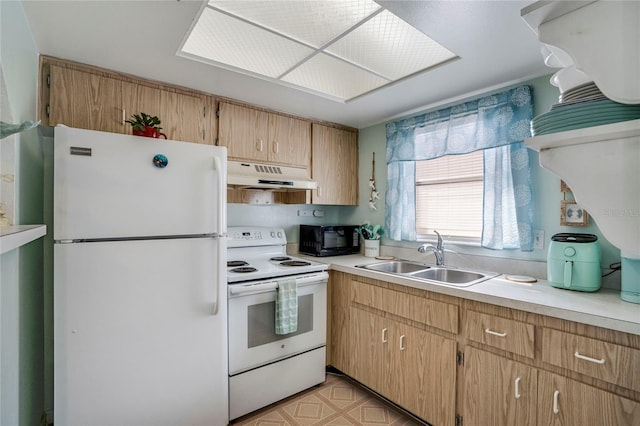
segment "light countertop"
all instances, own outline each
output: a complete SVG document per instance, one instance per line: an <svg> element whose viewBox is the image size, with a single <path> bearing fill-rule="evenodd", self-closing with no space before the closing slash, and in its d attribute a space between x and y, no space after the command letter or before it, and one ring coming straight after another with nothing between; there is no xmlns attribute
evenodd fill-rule
<svg viewBox="0 0 640 426"><path fill-rule="evenodd" d="M329 269L443 294L506 307L610 329L640 335L640 305L620 300L620 291L603 288L593 293L580 292L555 288L545 280L539 280L534 283L519 283L507 280L504 275L467 287L459 287L436 284L409 278L359 268L355 266L381 261L359 255L348 255L322 258L308 257L314 260L329 264Z"/></svg>

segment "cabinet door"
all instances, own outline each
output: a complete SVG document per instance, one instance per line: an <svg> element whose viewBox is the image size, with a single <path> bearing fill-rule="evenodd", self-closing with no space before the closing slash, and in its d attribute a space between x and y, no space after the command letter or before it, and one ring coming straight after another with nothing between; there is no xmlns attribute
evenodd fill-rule
<svg viewBox="0 0 640 426"><path fill-rule="evenodd" d="M536 425L537 387L537 370L514 361L473 348L469 348L465 351L464 406L464 423L471 425L494 425L499 426L528 425Z"/></svg>
<svg viewBox="0 0 640 426"><path fill-rule="evenodd" d="M121 81L89 73L51 65L50 70L51 81L50 88L49 125L53 126L60 124L72 127L109 132L125 133L121 96Z"/></svg>
<svg viewBox="0 0 640 426"><path fill-rule="evenodd" d="M146 114L158 116L161 121L161 131L169 139L188 142L213 144L215 139L211 133L206 115L207 111L207 99L203 96L184 94L131 83L123 83L123 101L124 107L127 112L127 118L134 114L145 112Z"/></svg>
<svg viewBox="0 0 640 426"><path fill-rule="evenodd" d="M232 160L242 160L264 162L268 161L268 113L258 110L224 102L220 102L219 107L219 121L218 125L219 139L219 145L228 147L228 158Z"/></svg>
<svg viewBox="0 0 640 426"><path fill-rule="evenodd" d="M354 378L375 391L385 396L389 396L391 392L393 377L390 373L389 367L390 363L391 341L390 337L392 332L390 328L390 321L379 316L356 308L350 308L350 323L351 355L354 360L351 371Z"/></svg>
<svg viewBox="0 0 640 426"><path fill-rule="evenodd" d="M396 340L392 358L391 372L396 381L394 401L419 417L434 425L453 425L455 421L456 349L456 341L406 325L396 324L393 335Z"/></svg>
<svg viewBox="0 0 640 426"><path fill-rule="evenodd" d="M307 169L310 167L311 149L311 126L310 122L290 117L277 114L269 114L269 142L270 146L269 159L270 162L286 164Z"/></svg>
<svg viewBox="0 0 640 426"><path fill-rule="evenodd" d="M350 324L351 322L349 308L350 300L351 280L348 275L340 272L331 271L328 287L329 291L328 318L330 318L329 361L331 365L346 374L351 375L351 367L352 355L349 343Z"/></svg>
<svg viewBox="0 0 640 426"><path fill-rule="evenodd" d="M358 145L356 133L313 123L312 128L312 177L318 183L318 188L312 192L312 203L330 205L358 205Z"/></svg>
<svg viewBox="0 0 640 426"><path fill-rule="evenodd" d="M640 403L613 394L575 381L570 379L546 372L540 371L538 385L538 400L539 404L538 419L540 425L571 426L597 425L602 426L640 426Z"/></svg>

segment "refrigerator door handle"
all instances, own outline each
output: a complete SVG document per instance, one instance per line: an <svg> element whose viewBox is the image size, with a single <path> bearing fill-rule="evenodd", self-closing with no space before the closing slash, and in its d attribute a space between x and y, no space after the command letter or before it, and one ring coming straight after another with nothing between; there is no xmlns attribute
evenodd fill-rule
<svg viewBox="0 0 640 426"><path fill-rule="evenodd" d="M217 229L218 234L217 237L217 267L215 283L215 289L216 299L213 306L212 313L214 316L218 314L221 298L221 291L222 283L226 281L226 261L223 255L226 251L226 246L224 238L226 235L226 202L218 202L217 220L218 218ZM215 156L214 161L215 176L217 183L218 195L223 201L226 197L225 177L222 163L220 157Z"/></svg>

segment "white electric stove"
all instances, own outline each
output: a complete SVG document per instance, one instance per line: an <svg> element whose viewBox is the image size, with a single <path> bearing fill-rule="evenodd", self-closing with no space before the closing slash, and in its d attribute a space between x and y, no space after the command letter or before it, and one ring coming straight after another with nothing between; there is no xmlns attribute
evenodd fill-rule
<svg viewBox="0 0 640 426"><path fill-rule="evenodd" d="M229 375L230 419L234 419L325 381L326 307L327 264L286 255L286 235L282 228L230 227L228 231L227 259L229 350ZM275 307L279 283L285 280L296 282L298 301L297 331L283 335L275 334Z"/></svg>

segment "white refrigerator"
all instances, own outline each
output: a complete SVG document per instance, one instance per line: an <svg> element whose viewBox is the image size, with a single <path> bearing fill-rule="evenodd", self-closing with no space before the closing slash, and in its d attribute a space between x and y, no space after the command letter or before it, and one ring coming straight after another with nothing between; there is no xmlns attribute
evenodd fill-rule
<svg viewBox="0 0 640 426"><path fill-rule="evenodd" d="M226 148L61 127L55 127L54 135L54 422L62 426L130 426L228 425L226 262Z"/></svg>

